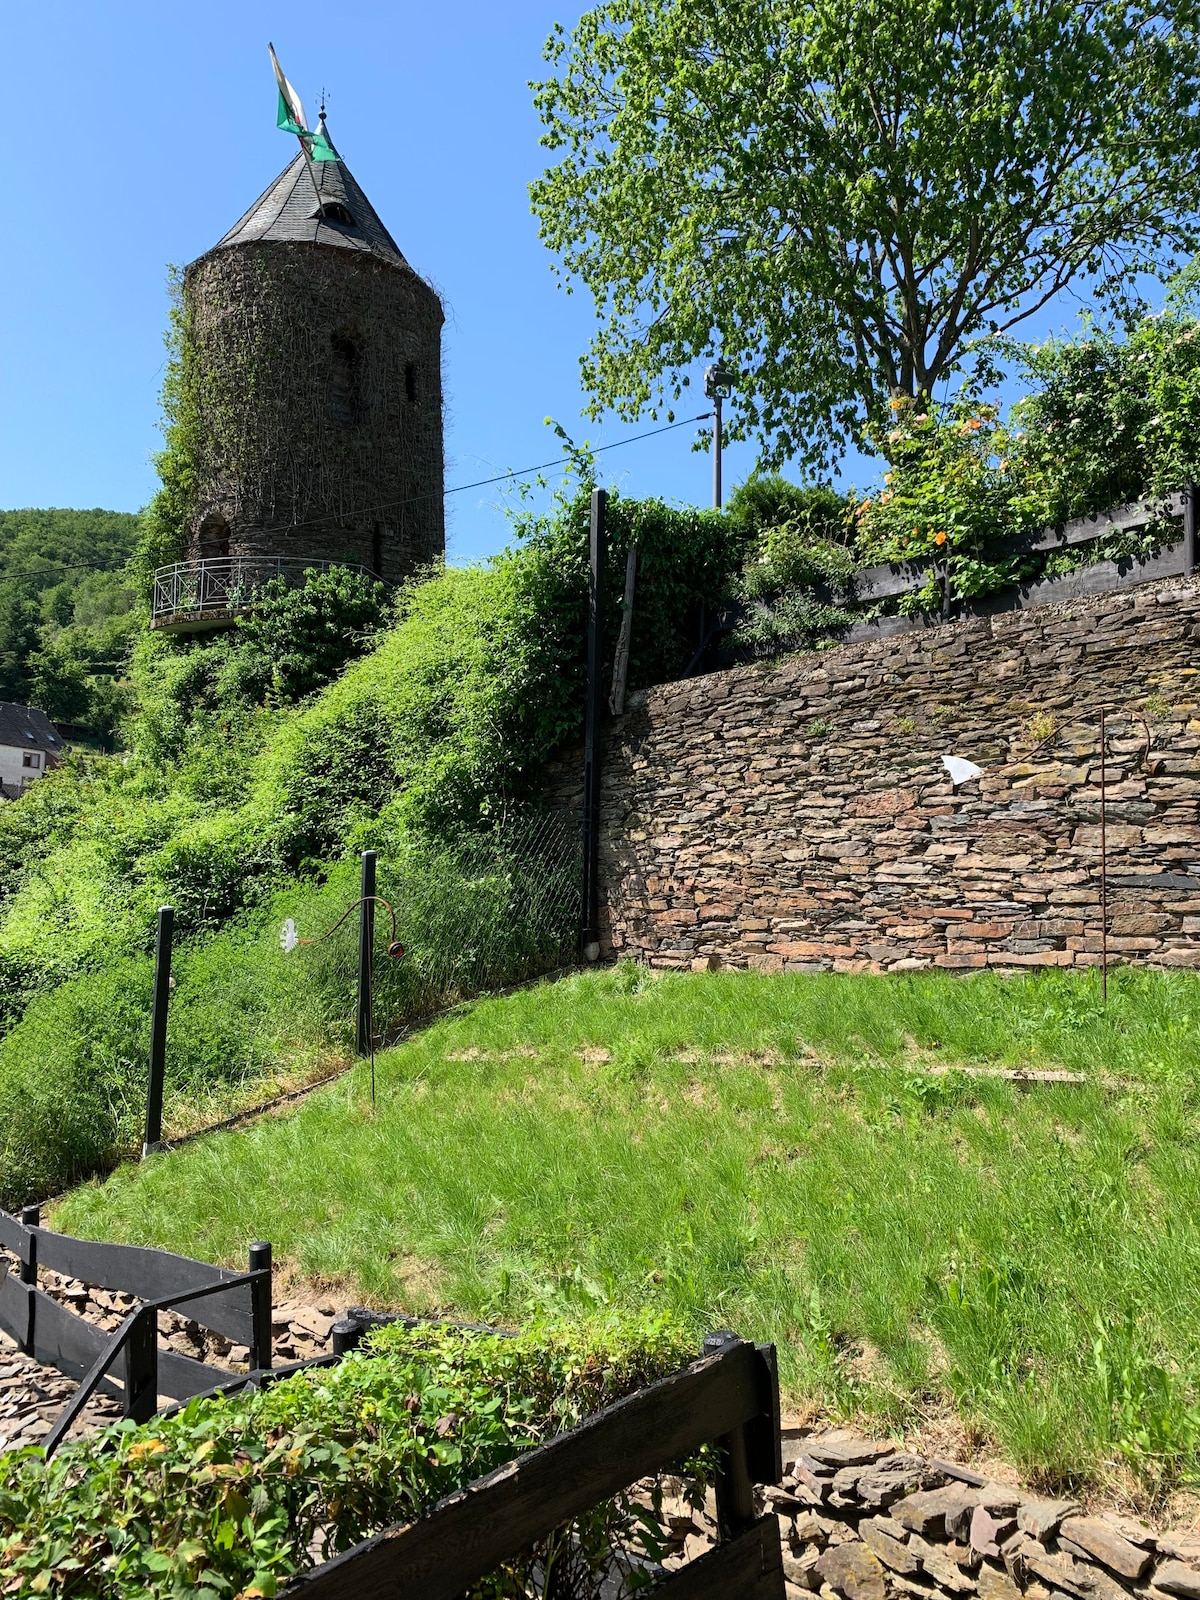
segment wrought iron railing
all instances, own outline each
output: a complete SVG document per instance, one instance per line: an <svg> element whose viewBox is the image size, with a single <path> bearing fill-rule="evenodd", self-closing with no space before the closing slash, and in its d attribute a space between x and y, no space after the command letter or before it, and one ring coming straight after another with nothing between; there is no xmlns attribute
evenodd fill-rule
<svg viewBox="0 0 1200 1600"><path fill-rule="evenodd" d="M155 626L230 617L250 607L256 592L272 579L282 577L290 585L300 585L309 572L324 572L337 565L355 573L373 576L368 568L359 563L252 555L185 560L155 571L152 614Z"/></svg>

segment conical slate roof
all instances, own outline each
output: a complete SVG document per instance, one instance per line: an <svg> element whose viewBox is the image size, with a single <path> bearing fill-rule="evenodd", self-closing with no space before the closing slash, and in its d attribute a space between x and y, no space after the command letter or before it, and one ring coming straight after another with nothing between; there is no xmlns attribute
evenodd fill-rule
<svg viewBox="0 0 1200 1600"><path fill-rule="evenodd" d="M220 249L257 241L317 244L369 254L394 266L410 267L352 174L342 161L310 163L300 153L214 248Z"/></svg>

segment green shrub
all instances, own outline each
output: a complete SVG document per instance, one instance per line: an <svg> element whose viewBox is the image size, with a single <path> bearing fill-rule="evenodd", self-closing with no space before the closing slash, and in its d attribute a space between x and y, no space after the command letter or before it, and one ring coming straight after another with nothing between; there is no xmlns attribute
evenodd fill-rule
<svg viewBox="0 0 1200 1600"><path fill-rule="evenodd" d="M389 1327L370 1336L369 1353L353 1353L334 1368L301 1372L262 1391L191 1403L173 1418L115 1426L92 1439L66 1442L48 1464L33 1450L0 1459L0 1560L13 1596L93 1595L98 1600L138 1600L182 1594L272 1596L288 1579L393 1522L410 1521L450 1493L647 1383L677 1370L693 1355L680 1333L662 1320L535 1331L513 1338L450 1329ZM535 1561L560 1560L594 1572L606 1565L614 1540L652 1534L653 1524L622 1495L471 1589L474 1596L524 1596Z"/></svg>

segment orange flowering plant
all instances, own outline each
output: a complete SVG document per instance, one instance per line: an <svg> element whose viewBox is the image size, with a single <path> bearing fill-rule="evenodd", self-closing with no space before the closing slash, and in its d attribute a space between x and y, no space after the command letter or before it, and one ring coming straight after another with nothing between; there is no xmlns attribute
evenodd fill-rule
<svg viewBox="0 0 1200 1600"><path fill-rule="evenodd" d="M961 596L980 594L1012 581L1020 573L1017 560L987 558L988 545L1014 531L1013 441L997 407L967 393L944 408L922 401L893 402L891 426L879 429L871 440L889 463L880 492L861 498L855 509L855 559L861 566L907 561L948 563L952 593ZM934 581L901 603L905 610L927 609L940 603L940 586Z"/></svg>

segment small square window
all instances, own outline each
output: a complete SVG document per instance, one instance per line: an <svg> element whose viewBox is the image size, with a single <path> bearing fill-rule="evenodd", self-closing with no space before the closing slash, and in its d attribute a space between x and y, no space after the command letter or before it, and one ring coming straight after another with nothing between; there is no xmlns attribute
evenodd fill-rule
<svg viewBox="0 0 1200 1600"><path fill-rule="evenodd" d="M23 766L27 768L40 768L41 760L40 754L34 753L25 753L23 757Z"/></svg>

